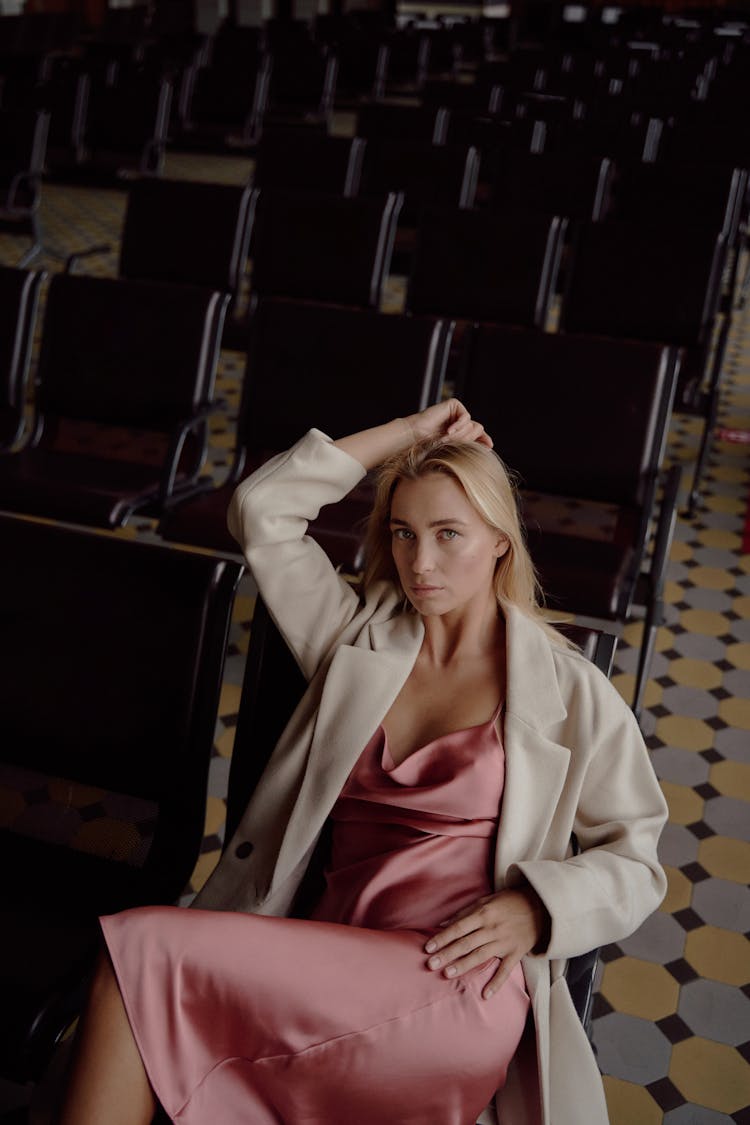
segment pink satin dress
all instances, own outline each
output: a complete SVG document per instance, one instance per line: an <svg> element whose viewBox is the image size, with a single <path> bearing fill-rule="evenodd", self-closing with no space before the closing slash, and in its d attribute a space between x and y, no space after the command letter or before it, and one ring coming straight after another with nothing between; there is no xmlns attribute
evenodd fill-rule
<svg viewBox="0 0 750 1125"><path fill-rule="evenodd" d="M332 841L324 893L309 920L162 907L131 910L100 920L134 1034L153 1088L171 1120L192 1125L473 1125L504 1079L525 1025L529 1002L520 965L501 990L485 1001L480 991L498 968L495 957L452 980L426 967L425 940L451 914L491 891L492 857L504 777L504 756L494 720L435 739L395 766L381 727L365 747L332 811Z"/></svg>

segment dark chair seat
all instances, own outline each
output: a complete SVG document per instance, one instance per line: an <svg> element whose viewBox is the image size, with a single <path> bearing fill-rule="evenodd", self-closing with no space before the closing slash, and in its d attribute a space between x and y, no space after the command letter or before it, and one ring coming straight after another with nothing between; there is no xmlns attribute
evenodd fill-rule
<svg viewBox="0 0 750 1125"><path fill-rule="evenodd" d="M570 536L549 534L527 526L528 545L544 591L546 604L552 610L615 618L626 612L634 590L633 570L639 559L631 544L600 542Z"/></svg>
<svg viewBox="0 0 750 1125"><path fill-rule="evenodd" d="M162 468L141 464L135 461L110 460L78 454L72 455L41 447L7 459L0 474L0 509L104 527L119 527L131 512L157 499L163 481ZM175 484L184 483L185 475L178 475Z"/></svg>

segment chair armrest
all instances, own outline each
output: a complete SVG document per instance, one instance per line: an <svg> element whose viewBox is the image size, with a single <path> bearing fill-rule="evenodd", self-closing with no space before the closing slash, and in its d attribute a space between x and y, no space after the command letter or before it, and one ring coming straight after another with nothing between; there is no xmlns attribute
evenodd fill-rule
<svg viewBox="0 0 750 1125"><path fill-rule="evenodd" d="M71 274L79 259L92 256L109 253L112 248L110 244L97 244L85 249L74 252L65 258L63 268L65 273Z"/></svg>
<svg viewBox="0 0 750 1125"><path fill-rule="evenodd" d="M676 520L677 499L681 480L681 469L679 465L674 465L667 471L656 529L650 569L650 581L655 599L659 599L662 595L666 572L666 568Z"/></svg>
<svg viewBox="0 0 750 1125"><path fill-rule="evenodd" d="M158 503L161 510L168 506L169 502L175 498L175 482L180 459L188 434L193 431L197 431L200 426L206 426L210 415L213 410L213 406L205 405L192 417L178 424L171 442L166 469L160 485Z"/></svg>

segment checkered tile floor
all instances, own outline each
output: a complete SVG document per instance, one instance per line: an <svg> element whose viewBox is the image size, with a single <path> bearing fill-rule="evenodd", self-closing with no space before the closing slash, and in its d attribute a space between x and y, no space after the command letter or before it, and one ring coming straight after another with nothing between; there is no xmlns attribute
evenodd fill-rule
<svg viewBox="0 0 750 1125"><path fill-rule="evenodd" d="M750 491L750 447L737 442L715 441L700 510L692 521L678 520L667 589L667 622L660 631L642 724L672 813L660 850L669 875L669 891L663 906L636 934L604 951L593 1033L613 1125L722 1125L750 1122L750 950L746 936L750 925L750 650L750 556L742 553L743 529ZM117 271L117 245L126 198L121 192L45 185L41 213L46 245L63 255L94 243L109 242L110 254L83 262L82 271L109 276ZM204 848L191 882L195 891L215 864L222 839L225 791L243 666L253 608L253 591L248 579L237 601L212 763ZM726 366L721 426L728 430L750 430L750 306L736 314ZM242 356L224 351L217 385L224 407L212 426L211 468L220 480L232 456L233 424L242 378ZM252 167L247 160L175 154L168 157L167 175L241 182ZM616 658L615 683L627 699L633 688L640 625L626 626ZM686 485L697 442L697 425L679 417L674 426L669 457L684 465ZM22 240L1 236L0 262L14 265L24 248ZM387 283L385 307L397 309L404 293L401 278ZM137 520L117 534L153 537L153 526ZM54 271L61 268L60 258L45 254L36 264Z"/></svg>

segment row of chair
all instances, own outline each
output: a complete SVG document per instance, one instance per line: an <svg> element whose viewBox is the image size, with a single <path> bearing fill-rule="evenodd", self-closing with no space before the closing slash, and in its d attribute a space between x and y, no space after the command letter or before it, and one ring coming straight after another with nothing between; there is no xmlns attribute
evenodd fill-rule
<svg viewBox="0 0 750 1125"><path fill-rule="evenodd" d="M675 205L676 215L658 225L613 220L571 228L564 216L427 208L417 218L413 263L406 298L406 311L473 322L487 321L541 328L548 326L553 295L561 289L560 328L569 331L665 342L683 350L677 407L704 419L704 433L691 492L695 503L717 409L722 365L729 330L733 280L726 281L725 268L736 269L740 204L748 176L738 171L724 184L725 194L714 192L713 215L706 209L706 227L687 225L688 207ZM254 215L260 211L253 251L252 296L282 296L378 308L404 206L398 194L379 199L319 197L260 190L260 202L249 189L143 180L131 189L121 248L120 273L125 278L208 285L227 291L236 305ZM646 174L633 180L657 193L664 179ZM461 382L460 357L449 378ZM344 152L356 153L356 144L344 142ZM244 347L244 337L235 323L235 338ZM559 281L561 262L565 269L564 283ZM342 147L335 147L341 169Z"/></svg>

